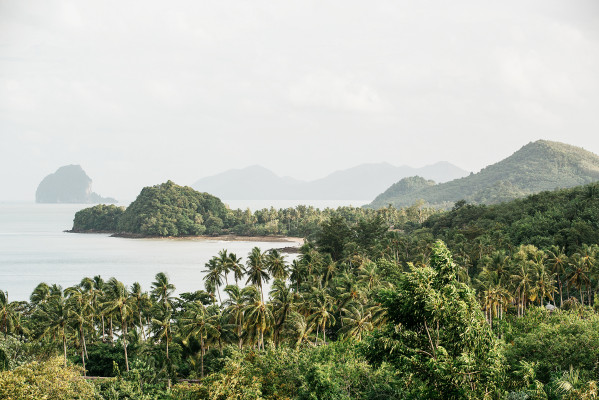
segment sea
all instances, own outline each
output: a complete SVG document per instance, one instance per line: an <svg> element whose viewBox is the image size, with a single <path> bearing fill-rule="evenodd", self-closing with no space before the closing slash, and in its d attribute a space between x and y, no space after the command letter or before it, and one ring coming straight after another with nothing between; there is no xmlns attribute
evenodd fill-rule
<svg viewBox="0 0 599 400"><path fill-rule="evenodd" d="M80 234L64 232L71 229L74 215L78 210L91 206L87 204L41 204L21 202L17 203L0 203L0 290L7 293L9 301L28 300L32 291L39 283L58 284L65 288L79 283L82 278L99 275L105 280L114 277L128 285L138 281L144 290L149 290L157 272L165 272L176 288L176 294L203 289L204 264L221 250L226 249L245 260L248 253L256 246L264 250L294 246L299 246L300 242L237 241L184 239L142 239L116 238L106 234ZM303 204L321 208L352 205L360 206L369 202L361 200L329 200L325 201L293 200L230 200L225 202L232 208L249 208L253 210L271 207L280 208L292 207ZM291 261L294 255L287 255L287 261Z"/></svg>

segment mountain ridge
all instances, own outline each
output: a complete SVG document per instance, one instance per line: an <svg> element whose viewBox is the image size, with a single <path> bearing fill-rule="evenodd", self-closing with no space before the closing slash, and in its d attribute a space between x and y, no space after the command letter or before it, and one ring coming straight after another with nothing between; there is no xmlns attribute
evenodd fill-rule
<svg viewBox="0 0 599 400"><path fill-rule="evenodd" d="M519 198L542 191L579 186L599 180L599 156L582 148L562 143L545 140L538 140L527 144L505 159L481 169L478 173L433 186L408 188L402 186L402 190L398 190L397 182L375 198L367 207L379 208L391 204L395 206L404 206L412 204L421 199L434 206L447 208L459 200L477 204L492 204Z"/></svg>
<svg viewBox="0 0 599 400"><path fill-rule="evenodd" d="M419 168L410 167L405 165L397 167L387 162L363 164L343 170L338 170L316 180L304 181L289 177L280 177L267 168L257 165L252 165L245 168L228 170L221 173L200 179L191 185L196 190L212 193L220 198L231 200L336 200L366 199L372 198L398 179L417 174L422 174L438 181L444 181L468 174L468 172L446 161L439 162Z"/></svg>

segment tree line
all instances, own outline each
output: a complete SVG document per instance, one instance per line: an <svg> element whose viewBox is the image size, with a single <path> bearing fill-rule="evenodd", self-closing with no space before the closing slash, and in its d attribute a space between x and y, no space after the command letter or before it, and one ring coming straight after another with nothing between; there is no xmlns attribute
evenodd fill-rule
<svg viewBox="0 0 599 400"><path fill-rule="evenodd" d="M332 214L318 224L317 232L290 261L278 251L255 248L243 258L224 249L197 270L204 278L204 289L176 296L167 274L159 273L147 292L137 284L128 286L114 278L89 277L69 289L40 283L27 302L9 302L4 293L0 300L0 362L7 371L0 373L0 390L17 390L19 380L35 371L55 371L59 354L63 372L78 366L83 373L113 377L85 386L100 398L277 399L281 398L534 399L596 399L599 358L599 249L589 228L594 226L599 200L588 187L547 193L490 208L459 203L450 211L399 227L391 224L385 209L359 217ZM197 384L175 383L182 378L199 380ZM541 234L535 227L535 221L545 221ZM59 373L47 372L48 380Z"/></svg>

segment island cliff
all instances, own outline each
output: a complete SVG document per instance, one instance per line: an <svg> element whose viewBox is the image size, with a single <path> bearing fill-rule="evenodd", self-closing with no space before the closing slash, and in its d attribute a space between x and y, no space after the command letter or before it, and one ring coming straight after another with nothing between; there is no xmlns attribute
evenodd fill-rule
<svg viewBox="0 0 599 400"><path fill-rule="evenodd" d="M60 167L56 172L45 177L40 183L36 191L36 203L98 203L102 202L107 203L116 203L117 201L112 198L105 198L91 191L92 180L85 172L80 165L68 165Z"/></svg>

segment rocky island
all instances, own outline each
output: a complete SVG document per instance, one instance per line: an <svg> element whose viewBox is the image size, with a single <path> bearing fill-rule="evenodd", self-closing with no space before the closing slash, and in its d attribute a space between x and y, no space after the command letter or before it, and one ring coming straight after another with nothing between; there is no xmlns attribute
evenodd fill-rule
<svg viewBox="0 0 599 400"><path fill-rule="evenodd" d="M107 197L103 197L91 191L92 182L91 178L87 175L80 165L69 165L60 167L56 172L45 177L40 183L36 191L36 203L82 203L86 204L101 203L115 203L118 201L113 198Z"/></svg>

